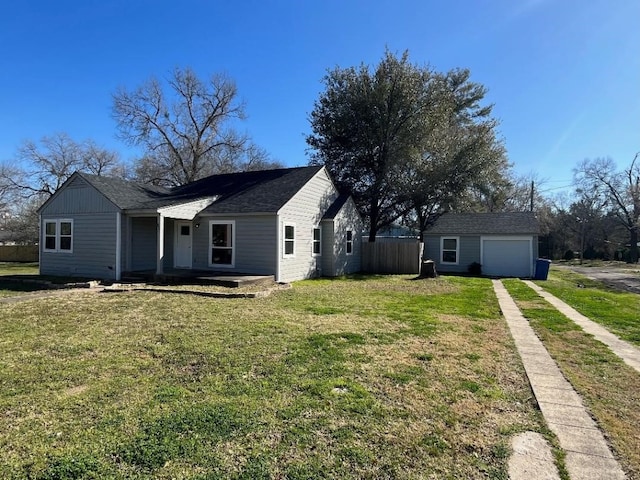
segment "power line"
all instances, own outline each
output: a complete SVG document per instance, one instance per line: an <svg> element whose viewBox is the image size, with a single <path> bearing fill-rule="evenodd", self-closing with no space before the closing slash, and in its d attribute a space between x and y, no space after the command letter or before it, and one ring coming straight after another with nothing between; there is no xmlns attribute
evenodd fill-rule
<svg viewBox="0 0 640 480"><path fill-rule="evenodd" d="M573 184L567 184L569 185L565 185L551 188L547 188L543 190L539 190L538 193L543 193L551 191L563 189L568 188L573 186Z"/></svg>

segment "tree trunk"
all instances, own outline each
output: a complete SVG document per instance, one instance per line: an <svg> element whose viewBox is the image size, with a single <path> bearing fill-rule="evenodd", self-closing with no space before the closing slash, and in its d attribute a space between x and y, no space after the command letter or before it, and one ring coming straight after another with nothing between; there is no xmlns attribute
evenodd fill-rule
<svg viewBox="0 0 640 480"><path fill-rule="evenodd" d="M637 263L639 255L638 254L638 228L639 227L635 226L630 229L630 246L629 263Z"/></svg>

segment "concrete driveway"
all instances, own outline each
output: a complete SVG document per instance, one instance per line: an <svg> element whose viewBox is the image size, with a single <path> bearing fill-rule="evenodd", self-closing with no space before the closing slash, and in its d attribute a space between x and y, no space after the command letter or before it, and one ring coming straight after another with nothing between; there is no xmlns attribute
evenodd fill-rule
<svg viewBox="0 0 640 480"><path fill-rule="evenodd" d="M613 265L593 266L564 266L554 265L554 268L568 269L585 276L590 279L599 281L613 288L629 292L640 294L640 265L636 264L622 267Z"/></svg>

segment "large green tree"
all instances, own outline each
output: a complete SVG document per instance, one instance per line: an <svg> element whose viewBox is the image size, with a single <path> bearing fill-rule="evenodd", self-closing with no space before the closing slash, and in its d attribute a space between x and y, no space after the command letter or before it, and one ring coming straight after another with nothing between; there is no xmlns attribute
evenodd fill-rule
<svg viewBox="0 0 640 480"><path fill-rule="evenodd" d="M340 188L350 191L368 221L370 241L374 241L378 230L402 217L411 220L420 230L445 210L455 208L455 204L473 188L482 189L500 180L508 166L504 149L496 134L496 121L491 118L491 107L482 104L486 91L484 87L471 81L468 70L456 69L444 74L410 62L408 51L399 57L387 50L375 69L367 65L330 70L324 78L325 89L315 103L310 118L312 133L306 137L312 150L311 163L326 165Z"/></svg>
<svg viewBox="0 0 640 480"><path fill-rule="evenodd" d="M465 69L455 69L443 74L437 72L430 93L432 97L432 106L422 124L423 131L416 155L403 165L404 173L402 185L409 198L412 209L407 216L421 232L441 214L448 210L492 210L504 208L510 183L507 174L509 168L504 147L497 134L497 121L491 117L492 106L482 104L486 92L485 86L470 81L470 72Z"/></svg>
<svg viewBox="0 0 640 480"><path fill-rule="evenodd" d="M399 59L388 50L375 70L364 64L359 67L331 69L324 78L325 90L316 102L310 117L312 132L306 139L313 151L310 163L326 165L339 188L350 191L362 212L366 215L369 225L371 241L375 240L376 231L392 222L408 211L407 196L397 187L403 172L402 165L415 155L423 129L421 125L432 106L429 88L432 82L433 72L428 68L420 68L410 63L406 51Z"/></svg>

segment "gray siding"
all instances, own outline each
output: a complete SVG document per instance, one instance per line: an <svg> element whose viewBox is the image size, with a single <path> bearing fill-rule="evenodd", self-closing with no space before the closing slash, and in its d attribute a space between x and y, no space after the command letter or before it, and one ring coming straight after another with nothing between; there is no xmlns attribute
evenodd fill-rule
<svg viewBox="0 0 640 480"><path fill-rule="evenodd" d="M165 218L164 243L164 257L163 266L166 270L174 267L174 254L175 232L175 220Z"/></svg>
<svg viewBox="0 0 640 480"><path fill-rule="evenodd" d="M441 236L431 236L427 235L424 239L424 258L434 260L437 271L443 272L464 273L468 272L469 265L474 262L481 263L480 254L480 236L468 236L460 235L459 257L457 265L445 264L441 264L440 243ZM446 238L450 235L444 235Z"/></svg>
<svg viewBox="0 0 640 480"><path fill-rule="evenodd" d="M157 266L157 217L133 217L131 220L131 270L136 271L151 270L155 271Z"/></svg>
<svg viewBox="0 0 640 480"><path fill-rule="evenodd" d="M42 216L66 216L68 219L70 215L79 214L116 212L120 210L104 196L80 177L76 177L75 179L66 185L64 189L57 191L46 204L41 212Z"/></svg>
<svg viewBox="0 0 640 480"><path fill-rule="evenodd" d="M460 240L460 256L458 265L444 264L440 262L441 258L440 251L440 242L441 236L437 235L426 235L424 239L424 257L435 261L437 270L443 272L462 273L466 273L470 264L474 262L482 263L480 256L480 236L459 236ZM535 260L538 256L538 237L533 235L532 246L533 254L532 262L535 263ZM501 235L504 238L509 236Z"/></svg>
<svg viewBox="0 0 640 480"><path fill-rule="evenodd" d="M276 239L276 215L257 215L255 216L241 216L237 217L231 216L202 217L198 218L199 228L193 228L193 268L196 269L224 271L265 275L275 275L277 250ZM217 266L212 268L209 264L209 244L210 240L209 225L210 220L235 221L235 266L231 268Z"/></svg>
<svg viewBox="0 0 640 480"><path fill-rule="evenodd" d="M49 275L76 276L106 279L115 279L116 271L116 223L118 208L99 192L81 178L77 177L53 195L41 210L41 236L43 231L44 220L63 219L73 219L73 253L53 252L40 251L40 270L42 274ZM41 241L42 248L45 241Z"/></svg>
<svg viewBox="0 0 640 480"><path fill-rule="evenodd" d="M334 265L332 276L336 276L354 273L361 271L362 247L362 230L363 226L361 218L356 209L355 205L350 198L336 216L333 223L334 234L333 239L333 261ZM352 230L353 250L352 254L348 255L346 249L346 231Z"/></svg>
<svg viewBox="0 0 640 480"><path fill-rule="evenodd" d="M321 261L321 276L332 277L337 276L335 269L336 264L334 261L336 246L334 222L333 220L324 220L321 226L322 230L321 243L322 252Z"/></svg>
<svg viewBox="0 0 640 480"><path fill-rule="evenodd" d="M281 252L279 256L280 266L280 276L279 281L288 282L317 276L320 272L322 267L322 258L312 256L312 238L313 228L320 225L322 216L338 197L338 193L323 168L280 210L280 236L282 241L284 224L295 224L295 257L284 257Z"/></svg>
<svg viewBox="0 0 640 480"><path fill-rule="evenodd" d="M46 208L47 215L42 214L41 232L43 231L44 220L63 219L73 219L72 253L56 252L40 252L40 273L46 275L76 276L105 279L115 279L116 270L115 266L116 256L116 213L68 214L52 216Z"/></svg>

